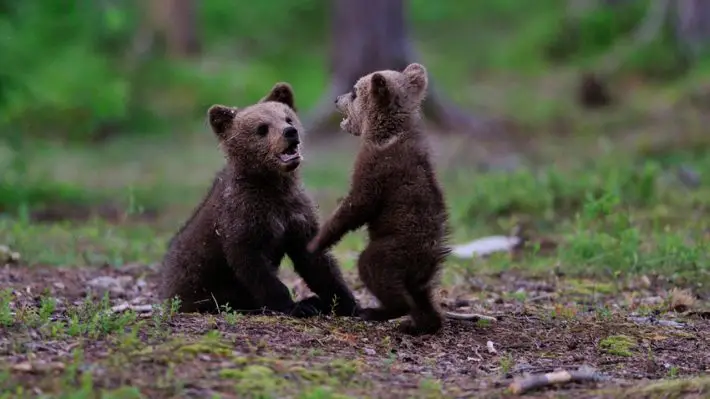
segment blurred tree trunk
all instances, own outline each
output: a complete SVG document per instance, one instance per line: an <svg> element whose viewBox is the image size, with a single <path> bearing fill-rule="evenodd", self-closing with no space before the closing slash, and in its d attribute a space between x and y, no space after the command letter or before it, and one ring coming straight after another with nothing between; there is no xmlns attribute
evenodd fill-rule
<svg viewBox="0 0 710 399"><path fill-rule="evenodd" d="M153 39L158 39L159 42L164 45L168 55L172 57L183 58L198 54L202 48L198 37L195 10L195 0L148 0L147 26L146 27Z"/></svg>
<svg viewBox="0 0 710 399"><path fill-rule="evenodd" d="M660 2L674 4L676 7L668 7L670 12L655 15L649 14L650 17L659 19L659 23L654 24L660 28L654 30L657 34L664 23L673 23L675 30L675 36L683 50L687 52L692 58L696 58L710 46L710 1L704 0L677 0L670 2L667 0L655 0L649 7L656 6L659 10L666 7L657 6ZM597 0L596 3L600 3L608 6L614 6L638 0ZM571 0L570 5L572 9L576 2L578 9L581 3L586 3L587 7L594 5L595 1L591 0Z"/></svg>
<svg viewBox="0 0 710 399"><path fill-rule="evenodd" d="M316 135L337 129L337 122L340 118L335 109L333 103L336 96L348 92L359 78L374 71L383 69L402 70L417 58L408 35L404 0L332 0L331 37L331 79L329 87L310 115L304 118L312 134ZM430 77L429 93L423 106L424 114L438 125L448 131L471 132L483 127L482 122L466 114L445 100L438 92Z"/></svg>
<svg viewBox="0 0 710 399"><path fill-rule="evenodd" d="M676 35L679 42L684 49L689 52L693 58L700 56L702 52L708 49L710 42L710 1L706 0L676 0Z"/></svg>

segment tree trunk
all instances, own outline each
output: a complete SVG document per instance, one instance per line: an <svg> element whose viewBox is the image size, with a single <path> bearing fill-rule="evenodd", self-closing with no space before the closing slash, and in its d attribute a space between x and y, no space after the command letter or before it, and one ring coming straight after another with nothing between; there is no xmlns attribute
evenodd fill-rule
<svg viewBox="0 0 710 399"><path fill-rule="evenodd" d="M338 116L333 103L336 96L348 92L359 78L374 71L383 69L402 70L417 58L409 38L404 8L405 4L404 0L333 0L331 56L331 79L329 87L310 115L304 118L312 135L316 135L337 129ZM423 105L424 115L447 131L471 132L483 129L483 123L466 114L444 100L437 90L430 76L429 93Z"/></svg>
<svg viewBox="0 0 710 399"><path fill-rule="evenodd" d="M194 0L150 0L147 25L150 35L159 39L165 45L168 55L174 57L183 58L198 54L201 49L200 43L197 32Z"/></svg>
<svg viewBox="0 0 710 399"><path fill-rule="evenodd" d="M710 1L706 0L676 0L676 36L681 47L690 54L692 58L698 58L703 52L707 50L710 43Z"/></svg>

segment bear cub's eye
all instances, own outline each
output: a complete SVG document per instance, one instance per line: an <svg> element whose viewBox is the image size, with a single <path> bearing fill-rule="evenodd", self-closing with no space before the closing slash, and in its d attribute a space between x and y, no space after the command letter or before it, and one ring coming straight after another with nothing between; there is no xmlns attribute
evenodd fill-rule
<svg viewBox="0 0 710 399"><path fill-rule="evenodd" d="M351 99L354 100L357 98L356 88L354 87L353 86L351 93Z"/></svg>
<svg viewBox="0 0 710 399"><path fill-rule="evenodd" d="M287 122L285 123L292 124L293 121L292 120L290 117L288 117L284 120Z"/></svg>
<svg viewBox="0 0 710 399"><path fill-rule="evenodd" d="M268 132L269 130L269 126L266 124L262 124L258 126L257 130L257 134L260 136L265 136Z"/></svg>

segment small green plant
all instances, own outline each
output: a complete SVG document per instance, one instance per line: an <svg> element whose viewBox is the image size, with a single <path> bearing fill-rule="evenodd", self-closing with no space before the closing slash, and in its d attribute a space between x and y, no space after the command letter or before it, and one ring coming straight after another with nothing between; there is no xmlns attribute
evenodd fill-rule
<svg viewBox="0 0 710 399"><path fill-rule="evenodd" d="M429 378L424 378L419 381L418 388L421 397L428 398L440 398L444 397L443 392L443 387L441 381Z"/></svg>
<svg viewBox="0 0 710 399"><path fill-rule="evenodd" d="M499 366L503 374L509 374L513 368L515 364L514 357L510 354L506 353L499 358Z"/></svg>
<svg viewBox="0 0 710 399"><path fill-rule="evenodd" d="M483 328L488 327L492 325L492 321L488 319L479 318L476 322L476 326L480 328Z"/></svg>
<svg viewBox="0 0 710 399"><path fill-rule="evenodd" d="M222 305L223 311L224 320L230 325L235 325L243 316L243 315L233 310L229 304L224 304L226 305Z"/></svg>
<svg viewBox="0 0 710 399"><path fill-rule="evenodd" d="M164 338L169 334L170 330L169 324L178 312L180 303L179 298L175 297L175 298L165 300L163 303L153 305L152 319L153 323L151 333L156 338Z"/></svg>
<svg viewBox="0 0 710 399"><path fill-rule="evenodd" d="M602 320L607 320L611 319L612 315L612 313L608 306L604 305L605 306L597 306L595 309L597 318L601 319Z"/></svg>
<svg viewBox="0 0 710 399"><path fill-rule="evenodd" d="M15 321L13 313L11 307L11 302L13 297L12 290L7 288L0 291L0 325L7 327L13 325Z"/></svg>
<svg viewBox="0 0 710 399"><path fill-rule="evenodd" d="M40 323L45 324L49 322L50 318L54 312L56 308L56 300L45 293L40 299L39 320Z"/></svg>

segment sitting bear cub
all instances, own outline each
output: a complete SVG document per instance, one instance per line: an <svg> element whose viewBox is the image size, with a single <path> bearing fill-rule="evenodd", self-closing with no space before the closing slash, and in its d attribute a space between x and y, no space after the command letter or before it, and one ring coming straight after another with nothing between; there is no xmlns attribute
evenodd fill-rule
<svg viewBox="0 0 710 399"><path fill-rule="evenodd" d="M179 297L182 312L216 312L226 304L237 312L254 313L268 310L306 318L333 309L337 315L354 315L359 311L355 299L343 280L340 270L333 256L329 253L311 254L305 248L318 231L318 221L314 205L304 191L297 170L301 160L299 145L302 126L296 114L292 89L287 83L278 83L259 103L240 109L219 105L212 106L208 112L209 123L218 140L227 160L226 166L218 173L209 192L188 220L172 239L162 265L161 298ZM296 271L317 296L295 303L287 287L276 275L284 254L291 259Z"/></svg>
<svg viewBox="0 0 710 399"><path fill-rule="evenodd" d="M350 191L340 202L332 217L323 224L318 235L309 245L309 251L317 252L333 245L345 234L367 224L370 242L358 258L358 269L361 281L380 302L382 307L363 309L361 315L362 319L382 321L408 315L412 318L399 325L403 332L410 334L436 333L441 327L443 319L431 299L432 283L450 249L446 244L449 229L447 212L442 190L437 180L422 130L419 126L421 104L426 94L428 81L426 70L421 64L412 63L401 72L388 70L374 72L359 79L350 93L339 96L335 106L346 116L341 125L342 129L356 136L362 136L362 143L355 162Z"/></svg>

